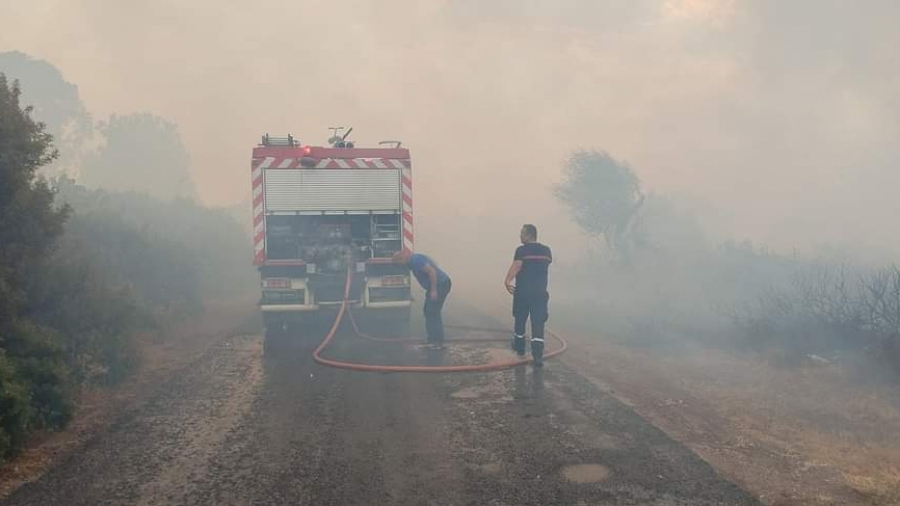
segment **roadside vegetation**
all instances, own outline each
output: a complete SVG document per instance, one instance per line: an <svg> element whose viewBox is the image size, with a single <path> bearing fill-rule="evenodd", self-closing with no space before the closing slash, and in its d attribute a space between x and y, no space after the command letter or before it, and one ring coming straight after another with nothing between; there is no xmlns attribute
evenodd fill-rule
<svg viewBox="0 0 900 506"><path fill-rule="evenodd" d="M900 370L900 268L892 263L873 265L824 254L818 257L774 252L748 242L714 242L686 203L672 196L643 193L636 169L604 152L583 150L572 155L565 166L564 177L556 196L570 208L573 218L596 245L587 264L556 274L574 298L567 306L579 314L595 314L591 324L603 326L604 333L638 345L662 346L701 341L708 345L742 347L780 357L786 365L810 359L830 362L848 354L867 354Z"/></svg>
<svg viewBox="0 0 900 506"><path fill-rule="evenodd" d="M93 152L76 141L90 137L90 120L81 106L65 108L77 116L77 139L70 127L44 124L36 119L36 109L25 104L19 82L7 77L0 65L0 462L23 448L33 432L62 429L71 418L78 392L85 387L116 384L127 378L141 359L136 337L142 333L160 333L164 326L199 315L206 300L237 297L253 286L248 236L229 211L204 208L193 200L194 188L183 183L169 195L165 195L165 171L172 168L167 161L179 160L178 171L188 170L173 124L140 116L131 120L119 118L98 130L104 143ZM141 167L130 167L117 153L127 152L130 146L144 145L155 129L162 134L152 148L164 151L158 172L140 155ZM62 168L91 166L92 187L85 186ZM26 60L23 73L38 67L44 87L55 76L43 63ZM62 160L52 132L69 132L62 145L69 158ZM113 189L103 188L105 169L119 171ZM9 63L9 53L0 55L0 63ZM143 137L128 135L132 125ZM73 99L72 93L58 95L63 99ZM113 130L116 137L103 137Z"/></svg>

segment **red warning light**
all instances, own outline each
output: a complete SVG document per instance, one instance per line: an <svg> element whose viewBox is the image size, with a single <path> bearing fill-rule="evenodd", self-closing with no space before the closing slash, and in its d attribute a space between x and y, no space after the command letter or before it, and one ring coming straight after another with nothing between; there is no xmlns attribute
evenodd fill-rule
<svg viewBox="0 0 900 506"><path fill-rule="evenodd" d="M309 146L303 146L301 149L301 155L304 156L308 156L311 152L311 147Z"/></svg>

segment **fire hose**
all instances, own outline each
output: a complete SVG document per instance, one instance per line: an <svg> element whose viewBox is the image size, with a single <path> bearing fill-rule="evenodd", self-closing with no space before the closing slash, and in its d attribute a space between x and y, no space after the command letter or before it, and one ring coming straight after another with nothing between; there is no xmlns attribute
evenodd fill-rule
<svg viewBox="0 0 900 506"><path fill-rule="evenodd" d="M420 339L410 338L380 338L368 335L361 332L349 308L349 294L352 281L352 270L348 269L343 299L336 316L329 330L323 340L313 352L313 359L320 365L350 370L372 372L446 373L459 372L487 372L508 369L529 363L531 359L525 358L474 365L438 366L421 366L377 365L342 361L325 358L321 355L335 337L345 315L349 316L352 327L358 337L379 342L398 343L420 342ZM560 347L548 352L544 355L545 359L551 358L564 352L568 345L565 339L548 329L547 333L560 343ZM446 328L492 333L507 332L503 330L457 325L447 325ZM464 338L462 339L449 339L445 341L468 342L497 342L509 340L500 338Z"/></svg>

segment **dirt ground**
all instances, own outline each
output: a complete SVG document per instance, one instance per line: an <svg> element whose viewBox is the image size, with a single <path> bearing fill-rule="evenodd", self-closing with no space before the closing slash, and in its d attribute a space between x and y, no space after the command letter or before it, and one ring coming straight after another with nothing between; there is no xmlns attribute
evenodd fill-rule
<svg viewBox="0 0 900 506"><path fill-rule="evenodd" d="M562 356L560 361L583 376L598 389L618 399L711 464L722 475L758 497L762 502L775 506L814 505L900 505L900 389L895 378L887 378L863 360L824 363L813 358L796 367L783 367L778 361L747 352L717 350L695 345L678 347L632 346L586 330L590 326L559 310L550 324L570 341L573 351ZM509 313L501 302L467 291L467 301L501 319Z"/></svg>
<svg viewBox="0 0 900 506"><path fill-rule="evenodd" d="M895 375L858 355L827 361L815 356L786 365L777 355L763 356L757 353L683 343L678 346L633 345L583 331L569 330L565 333L584 352L565 357L567 362L590 377L594 383L634 407L636 411L702 456L728 477L758 495L766 503L778 505L871 505L900 504L900 408L900 393Z"/></svg>
<svg viewBox="0 0 900 506"><path fill-rule="evenodd" d="M554 359L543 370L525 366L499 373L444 375L358 373L318 366L310 357L319 337L296 335L263 344L261 336L238 325L224 334L210 333L207 349L170 367L146 392L120 407L106 424L83 437L76 446L55 461L43 475L13 491L1 504L5 506L33 504L96 505L100 504L407 505L603 505L625 504L686 505L754 505L758 500L721 475L703 459L636 414L632 408L600 389L575 368ZM429 351L418 346L365 342L344 331L328 351L329 356L376 363L471 363L511 354L506 345L454 344L444 352ZM496 328L498 322L461 304L450 304L446 320Z"/></svg>
<svg viewBox="0 0 900 506"><path fill-rule="evenodd" d="M841 505L900 504L900 392L889 384L862 383L852 370L814 361L796 368L784 368L754 355L689 347L679 350L634 349L585 336L570 338L583 352L565 357L565 361L580 371L586 371L594 384L634 407L637 412L700 455L732 480L759 495L764 502L775 505Z"/></svg>

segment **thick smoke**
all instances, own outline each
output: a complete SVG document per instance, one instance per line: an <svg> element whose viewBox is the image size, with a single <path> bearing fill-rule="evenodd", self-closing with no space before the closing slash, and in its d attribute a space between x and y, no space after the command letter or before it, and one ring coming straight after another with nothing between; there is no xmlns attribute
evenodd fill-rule
<svg viewBox="0 0 900 506"><path fill-rule="evenodd" d="M706 203L700 219L716 234L757 240L783 248L852 244L897 251L900 245L890 230L900 207L892 192L900 183L897 170L900 109L896 93L900 67L893 56L900 34L891 27L900 9L895 2L662 0L610 1L403 0L394 2L280 0L259 4L169 0L151 3L111 0L36 0L27 4L7 2L0 17L0 49L18 49L51 62L80 87L88 108L99 116L149 110L177 121L190 153L201 198L212 204L229 204L249 198L249 151L261 133L293 133L308 142L323 142L331 125L354 125L358 144L398 138L413 150L420 245L444 251L459 270L473 256L492 269L505 263L521 222L538 223L545 239L577 256L583 243L550 192L567 154L580 147L605 149L636 167L648 190L686 195Z"/></svg>

